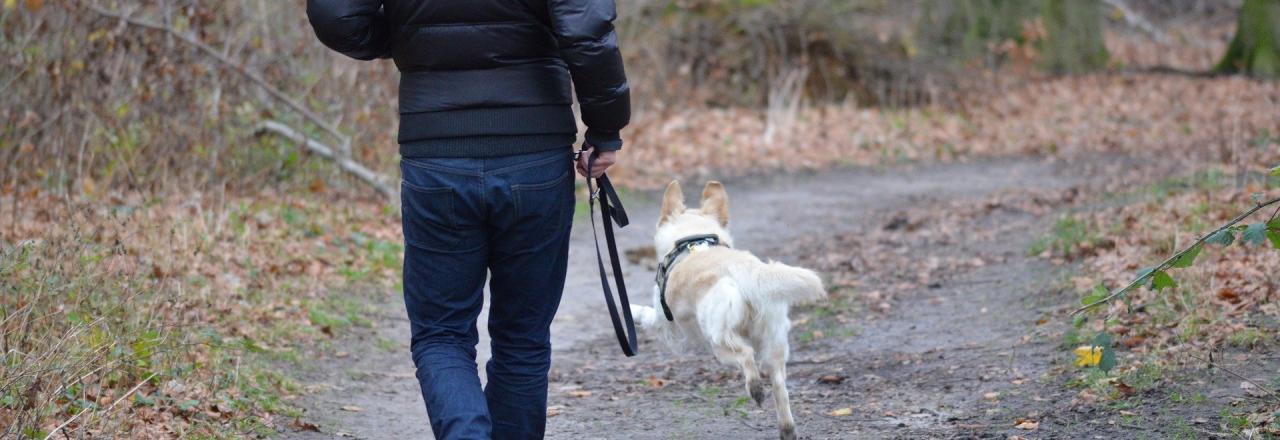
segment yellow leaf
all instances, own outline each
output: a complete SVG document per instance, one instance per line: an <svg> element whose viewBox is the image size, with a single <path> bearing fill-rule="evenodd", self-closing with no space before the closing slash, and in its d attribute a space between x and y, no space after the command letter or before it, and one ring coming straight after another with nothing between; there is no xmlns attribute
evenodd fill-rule
<svg viewBox="0 0 1280 440"><path fill-rule="evenodd" d="M1080 346L1073 351L1077 358L1074 363L1078 367L1090 367L1099 365L1103 350L1102 347L1094 346Z"/></svg>
<svg viewBox="0 0 1280 440"><path fill-rule="evenodd" d="M1020 419L1015 426L1015 428L1029 431L1038 429L1039 422L1031 420Z"/></svg>
<svg viewBox="0 0 1280 440"><path fill-rule="evenodd" d="M81 185L83 194L89 196L93 196L96 192L96 185L92 178L86 176L81 179Z"/></svg>
<svg viewBox="0 0 1280 440"><path fill-rule="evenodd" d="M837 417L848 416L852 415L853 411L851 407L842 408L836 409L828 413L828 415Z"/></svg>
<svg viewBox="0 0 1280 440"><path fill-rule="evenodd" d="M3 7L3 9L7 11L12 10L16 8L17 2L16 0L4 0Z"/></svg>

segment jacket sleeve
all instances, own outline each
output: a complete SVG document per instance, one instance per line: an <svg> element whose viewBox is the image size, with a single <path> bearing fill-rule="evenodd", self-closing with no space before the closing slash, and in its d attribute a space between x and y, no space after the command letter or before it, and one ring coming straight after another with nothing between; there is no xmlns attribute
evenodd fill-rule
<svg viewBox="0 0 1280 440"><path fill-rule="evenodd" d="M623 143L619 133L630 121L630 92L613 24L616 17L615 0L547 0L552 26L563 58L569 66L580 106L583 122L587 127L586 142L600 150L605 151L621 149Z"/></svg>
<svg viewBox="0 0 1280 440"><path fill-rule="evenodd" d="M382 0L307 0L307 16L319 40L329 48L356 59L369 60L389 56L390 26L382 9Z"/></svg>

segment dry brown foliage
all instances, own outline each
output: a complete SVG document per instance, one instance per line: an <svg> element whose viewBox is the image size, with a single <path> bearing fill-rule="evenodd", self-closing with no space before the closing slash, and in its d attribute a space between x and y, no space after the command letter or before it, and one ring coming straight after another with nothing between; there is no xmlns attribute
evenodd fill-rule
<svg viewBox="0 0 1280 440"><path fill-rule="evenodd" d="M239 437L278 425L298 387L263 365L283 361L359 320L331 298L358 285L394 280L398 264L398 232L394 215L340 174L285 142L252 136L253 128L264 119L282 120L321 138L323 134L230 70L160 32L131 27L84 10L82 1L46 2L4 2L0 17L0 54L9 68L0 74L0 288L0 436L40 433L77 418L66 426L71 434L164 438L187 436ZM779 55L751 82L733 82L743 57L689 65L707 32L688 21L689 37L650 47L641 44L653 27L634 26L628 60L642 99L615 180L631 187L656 188L671 178L921 161L954 161L1009 154L1067 155L1104 151L1186 160L1189 169L1277 158L1249 144L1250 139L1280 134L1280 84L1239 78L1139 72L1155 63L1192 71L1209 68L1229 33L1215 26L1179 30L1209 44L1165 47L1123 33L1110 36L1108 47L1133 72L1045 78L1015 63L1007 71L965 74L964 87L933 85L954 97L920 106L889 110L821 99L812 87L771 94L779 79L803 70L807 81L825 81L840 68L815 59L832 35L786 34L814 43L798 53L767 47L756 55ZM394 175L395 79L391 64L348 61L316 44L300 12L303 1L248 0L232 2L113 0L98 5L172 27L222 51L357 138L354 157ZM1164 320L1209 344L1230 337L1254 312L1275 315L1269 296L1275 291L1274 257L1232 249L1183 287L1195 297ZM1133 215L1152 225L1084 258L1108 281L1123 278L1132 263L1164 250L1166 239L1195 233L1176 224L1183 219L1222 216L1251 189L1179 194L1160 204L1141 205L1101 214L1096 222ZM1133 314L1125 335L1146 335L1135 347L1170 348L1180 341L1167 332L1149 335L1143 326L1156 320L1151 314ZM940 271L986 263L969 258L950 257L927 262L923 273L891 274L924 285ZM870 20L870 40L903 47L892 22ZM867 95L920 97L921 81L911 81L909 91L862 83ZM1019 53L1026 65L1035 61L1027 49L1004 45L994 49ZM802 23L804 15L756 18ZM897 71L863 64L866 75ZM712 107L742 101L765 107ZM1203 326L1207 314L1226 318ZM1154 305L1168 297L1138 297Z"/></svg>
<svg viewBox="0 0 1280 440"><path fill-rule="evenodd" d="M113 194L85 204L35 190L10 197L20 205L0 204L7 226L0 231L0 242L13 244L0 250L0 348L5 354L0 376L0 435L36 436L62 425L68 432L91 436L129 433L129 438L173 438L185 436L241 437L285 424L279 418L300 390L290 377L269 366L299 356L313 356L318 344L363 321L360 302L351 296L357 285L385 291L397 278L399 259L398 228L379 202L359 199L334 207L320 197L285 197L271 190L248 198L198 194L153 200L134 192Z"/></svg>

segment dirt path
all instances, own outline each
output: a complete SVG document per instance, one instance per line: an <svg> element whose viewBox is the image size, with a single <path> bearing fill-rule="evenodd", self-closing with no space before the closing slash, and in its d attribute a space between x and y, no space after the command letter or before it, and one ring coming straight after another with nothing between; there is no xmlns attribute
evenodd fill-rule
<svg viewBox="0 0 1280 440"><path fill-rule="evenodd" d="M793 353L789 381L800 430L803 438L928 437L1002 437L1020 433L1008 422L1018 417L1047 418L1033 409L1060 387L1040 380L1058 352L1047 335L1056 324L1036 325L1050 310L1061 308L1073 299L1051 293L1059 272L1041 260L1027 257L1027 249L1094 170L1034 159L1011 159L973 163L873 170L846 170L729 182L733 231L740 247L764 257L835 271L837 289L828 305L794 312ZM590 233L580 221L575 233L567 291L554 330L555 357L551 388L550 439L776 438L772 408L748 405L734 369L711 362L708 353L672 354L645 337L640 358L623 359L602 316L604 308L590 258ZM314 381L303 420L320 426L321 432L287 432L284 438L429 438L430 434L405 343L409 334L399 301L389 301L375 330L334 349L349 355L322 359L304 377ZM658 209L651 198L633 196L627 200L635 224L622 232L621 247L634 250L648 245ZM632 261L625 270L635 296L647 302L652 261ZM850 416L828 415L840 408L852 408Z"/></svg>

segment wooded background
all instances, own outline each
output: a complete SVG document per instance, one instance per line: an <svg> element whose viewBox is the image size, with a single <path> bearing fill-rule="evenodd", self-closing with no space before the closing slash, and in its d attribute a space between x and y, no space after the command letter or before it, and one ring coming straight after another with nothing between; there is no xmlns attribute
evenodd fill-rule
<svg viewBox="0 0 1280 440"><path fill-rule="evenodd" d="M135 438L266 436L297 419L289 399L306 389L277 365L305 357L305 350L369 319L367 304L332 292L396 291L401 248L395 209L397 72L389 61L360 63L334 54L314 40L301 0L3 0L0 4L0 308L0 438L117 436ZM619 0L618 28L635 99L635 115L614 181L634 190L660 187L671 179L849 166L959 161L998 155L1122 154L1232 170L1237 185L1206 202L1184 193L1168 205L1143 207L1173 219L1194 205L1198 215L1222 217L1258 188L1259 170L1280 161L1276 140L1280 135L1280 0ZM1133 238L1101 251L1084 229L1113 227L1103 218L1064 222L1065 245L1049 240L1045 258L1083 258L1112 282L1129 274L1117 261L1169 250L1164 240ZM1232 310L1255 310L1269 302L1270 280L1261 275L1233 288ZM1152 337L1163 348L1191 340L1223 341L1227 334L1195 322L1194 338ZM1214 293L1205 293L1202 304L1218 304Z"/></svg>
<svg viewBox="0 0 1280 440"><path fill-rule="evenodd" d="M237 189L289 184L294 173L318 173L295 140L260 135L264 123L275 122L341 151L349 144L353 158L382 174L394 169L396 71L390 62L358 63L328 52L314 41L298 1L78 1L7 0L2 15L5 71L0 159L4 166L3 184L10 189L35 185L68 194L92 194L103 188L155 191L201 188ZM1180 69L1189 74L1246 73L1265 78L1278 75L1276 1L1268 0L1015 1L995 0L932 1L804 0L638 0L621 3L619 25L634 86L639 124L630 134L644 149L646 122L688 108L764 108L775 132L801 104L844 103L860 107L902 107L958 104L960 92L991 85L989 78L969 75L974 68L1004 71L1023 68L1051 74L1088 72L1103 69ZM1211 67L1168 57L1171 48L1217 46L1213 33L1231 27L1238 18L1243 27ZM1139 34L1158 44L1142 48L1143 66L1109 52L1104 40L1108 34ZM1000 72L995 80L1016 76Z"/></svg>

